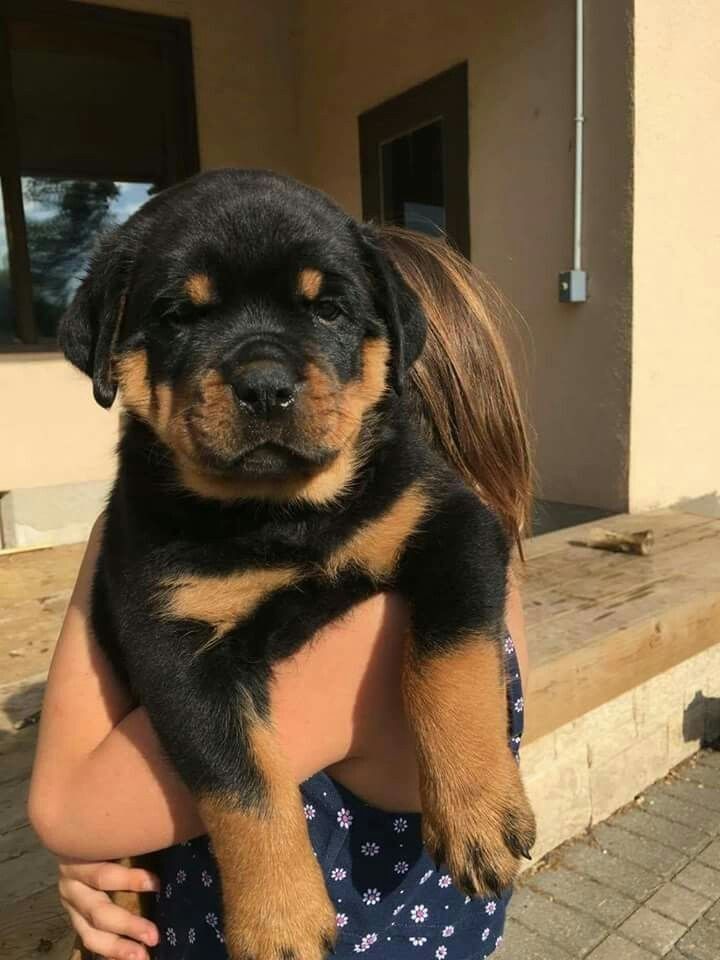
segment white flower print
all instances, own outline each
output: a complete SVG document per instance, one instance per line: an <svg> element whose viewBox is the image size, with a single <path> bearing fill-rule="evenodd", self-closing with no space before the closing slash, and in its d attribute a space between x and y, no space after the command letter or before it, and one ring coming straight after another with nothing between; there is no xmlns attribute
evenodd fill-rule
<svg viewBox="0 0 720 960"><path fill-rule="evenodd" d="M394 872L398 874L403 875L409 870L409 864L405 861L398 861L394 866Z"/></svg>
<svg viewBox="0 0 720 960"><path fill-rule="evenodd" d="M410 936L409 941L415 946L420 946L424 945L427 941L427 937L418 937Z"/></svg>
<svg viewBox="0 0 720 960"><path fill-rule="evenodd" d="M342 913L338 913L336 916L336 925L339 929L343 927L348 923L348 918L346 914Z"/></svg>
<svg viewBox="0 0 720 960"><path fill-rule="evenodd" d="M377 843L372 841L369 841L361 845L361 852L366 856L373 857L377 855L380 851L380 847Z"/></svg>
<svg viewBox="0 0 720 960"><path fill-rule="evenodd" d="M209 913L205 915L205 920L208 925L215 928L218 924L218 916L214 913Z"/></svg>
<svg viewBox="0 0 720 960"><path fill-rule="evenodd" d="M485 909L486 914L492 916L496 912L497 906L496 901L491 901L486 904Z"/></svg>
<svg viewBox="0 0 720 960"><path fill-rule="evenodd" d="M500 936L496 939L495 948L495 950L499 948L503 942L503 938L504 937Z"/></svg>
<svg viewBox="0 0 720 960"><path fill-rule="evenodd" d="M481 937L482 941L486 941L488 939L490 932L489 928L485 928L482 933Z"/></svg>
<svg viewBox="0 0 720 960"><path fill-rule="evenodd" d="M451 878L448 874L444 874L439 878L438 882L438 886L442 888L448 888L451 884Z"/></svg>
<svg viewBox="0 0 720 960"><path fill-rule="evenodd" d="M381 898L380 891L376 888L369 888L364 892L362 897L363 901L366 905L374 905L378 903Z"/></svg>
<svg viewBox="0 0 720 960"><path fill-rule="evenodd" d="M348 830L353 821L353 817L350 811L343 807L337 812L337 821L340 827Z"/></svg>
<svg viewBox="0 0 720 960"><path fill-rule="evenodd" d="M190 944L194 944L196 940L196 933L194 928L190 928L188 931L188 941Z"/></svg>
<svg viewBox="0 0 720 960"><path fill-rule="evenodd" d="M443 928L442 936L446 938L452 936L455 931L453 925L448 925Z"/></svg>
<svg viewBox="0 0 720 960"><path fill-rule="evenodd" d="M435 957L439 960L444 960L447 956L447 949L444 945L440 945L437 949L435 953Z"/></svg>
<svg viewBox="0 0 720 960"><path fill-rule="evenodd" d="M396 916L405 908L405 904L401 904L393 910L393 916Z"/></svg>
<svg viewBox="0 0 720 960"><path fill-rule="evenodd" d="M316 815L316 810L314 806L309 803L304 803L304 810L305 816L307 820L312 820Z"/></svg>
<svg viewBox="0 0 720 960"><path fill-rule="evenodd" d="M177 942L177 937L174 928L171 927L166 929L166 937L168 942L171 946L175 946Z"/></svg>
<svg viewBox="0 0 720 960"><path fill-rule="evenodd" d="M504 642L504 647L505 651L509 654L513 653L515 649L513 641L511 637L507 636Z"/></svg>
<svg viewBox="0 0 720 960"><path fill-rule="evenodd" d="M469 896L465 896L464 903L466 905L471 902L471 897Z"/></svg>
<svg viewBox="0 0 720 960"><path fill-rule="evenodd" d="M209 872L205 870L203 870L201 875L201 879L203 886L208 887L212 886L213 880Z"/></svg>
<svg viewBox="0 0 720 960"><path fill-rule="evenodd" d="M331 871L330 875L333 880L337 881L341 881L345 879L347 875L347 871L343 868L336 868Z"/></svg>
<svg viewBox="0 0 720 960"><path fill-rule="evenodd" d="M364 936L359 943L354 945L354 952L366 952L377 940L377 933L371 933Z"/></svg>
<svg viewBox="0 0 720 960"><path fill-rule="evenodd" d="M432 875L434 871L432 870L428 870L422 877L419 882L420 884L424 884Z"/></svg>
<svg viewBox="0 0 720 960"><path fill-rule="evenodd" d="M181 885L186 879L187 876L185 871L181 869L177 871L176 878L176 882Z"/></svg>
<svg viewBox="0 0 720 960"><path fill-rule="evenodd" d="M429 917L429 910L425 905L421 904L413 906L410 912L410 916L415 923L423 923Z"/></svg>
<svg viewBox="0 0 720 960"><path fill-rule="evenodd" d="M525 698L521 697L514 701L514 708L515 712L520 713L524 710L524 699Z"/></svg>
<svg viewBox="0 0 720 960"><path fill-rule="evenodd" d="M171 884L167 884L165 888L165 897L169 899L172 895L172 886Z"/></svg>
<svg viewBox="0 0 720 960"><path fill-rule="evenodd" d="M393 828L396 833L401 833L405 831L408 827L408 823L407 818L399 817L394 820L393 824Z"/></svg>

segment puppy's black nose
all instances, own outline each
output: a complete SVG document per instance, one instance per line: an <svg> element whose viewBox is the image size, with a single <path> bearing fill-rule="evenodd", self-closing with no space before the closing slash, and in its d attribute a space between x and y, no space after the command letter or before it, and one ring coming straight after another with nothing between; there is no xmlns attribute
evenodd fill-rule
<svg viewBox="0 0 720 960"><path fill-rule="evenodd" d="M232 381L232 386L239 403L244 410L254 416L267 417L288 410L294 403L299 385L294 372L284 364L272 361L256 362L240 367Z"/></svg>

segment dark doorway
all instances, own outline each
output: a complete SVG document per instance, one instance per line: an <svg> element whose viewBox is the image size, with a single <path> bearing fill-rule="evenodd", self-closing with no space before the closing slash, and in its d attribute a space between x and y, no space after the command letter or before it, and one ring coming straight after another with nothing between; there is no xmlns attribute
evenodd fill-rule
<svg viewBox="0 0 720 960"><path fill-rule="evenodd" d="M397 96L362 114L359 119L363 211L364 218L402 226L428 233L445 233L467 257L470 253L468 173L468 120L467 65L463 63Z"/></svg>

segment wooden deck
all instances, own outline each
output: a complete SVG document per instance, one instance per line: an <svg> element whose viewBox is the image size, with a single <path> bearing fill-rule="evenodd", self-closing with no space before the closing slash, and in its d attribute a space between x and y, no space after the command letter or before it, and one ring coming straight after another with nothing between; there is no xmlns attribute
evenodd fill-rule
<svg viewBox="0 0 720 960"><path fill-rule="evenodd" d="M528 739L535 739L720 640L720 521L672 511L616 517L602 523L614 530L654 529L656 551L648 558L611 554L571 545L585 536L581 526L538 537L528 543L524 593L533 671L528 695ZM37 727L31 722L38 709L52 650L83 550L77 545L0 555L0 959L25 960L47 956L66 959L70 938L56 897L53 859L38 846L26 821L25 800Z"/></svg>

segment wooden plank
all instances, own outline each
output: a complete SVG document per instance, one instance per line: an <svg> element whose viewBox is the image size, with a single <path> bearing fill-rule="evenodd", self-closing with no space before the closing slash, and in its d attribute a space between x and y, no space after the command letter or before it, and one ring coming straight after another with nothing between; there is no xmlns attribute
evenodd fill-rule
<svg viewBox="0 0 720 960"><path fill-rule="evenodd" d="M9 734L0 734L0 788L5 784L29 778L32 765L37 737L37 724Z"/></svg>
<svg viewBox="0 0 720 960"><path fill-rule="evenodd" d="M3 911L0 921L0 957L4 960L39 960L43 957L60 960L67 960L73 940L73 935L59 901L55 885L36 894L25 898L13 904L12 910Z"/></svg>
<svg viewBox="0 0 720 960"><path fill-rule="evenodd" d="M29 784L28 778L4 784L0 793L0 835L11 831L27 824L27 800Z"/></svg>
<svg viewBox="0 0 720 960"><path fill-rule="evenodd" d="M617 532L652 528L656 538L656 547L660 548L663 539L673 535L675 531L700 526L708 522L708 517L666 509L638 514L619 514L602 520L602 525ZM581 539L586 536L592 528L598 525L597 520L588 523L562 529L528 539L524 545L526 556L529 561L567 548L570 540Z"/></svg>
<svg viewBox="0 0 720 960"><path fill-rule="evenodd" d="M592 643L568 652L562 657L536 664L531 671L527 700L528 705L526 739L530 742L575 719L689 658L718 643L720 639L720 598L716 592L703 595L686 604L666 604L666 608L658 613L657 605L648 609L648 615L639 619L632 625L611 629Z"/></svg>
<svg viewBox="0 0 720 960"><path fill-rule="evenodd" d="M554 604L538 612L536 604L528 606L528 621L533 625L529 632L531 650L534 662L542 662L557 657L559 653L589 644L613 631L621 631L637 621L652 617L676 606L680 607L696 598L720 596L720 537L685 547L672 555L654 558L622 558L628 563L627 572L617 583L620 589L602 590L594 596L592 577L588 577L585 594L580 603L578 596L570 603L562 599L562 586L558 586Z"/></svg>
<svg viewBox="0 0 720 960"><path fill-rule="evenodd" d="M31 597L41 597L72 589L85 547L83 543L55 547L39 550L29 550L0 556L0 606L24 601Z"/></svg>
<svg viewBox="0 0 720 960"><path fill-rule="evenodd" d="M0 687L0 734L12 735L36 715L41 708L46 678L46 672L38 674Z"/></svg>
<svg viewBox="0 0 720 960"><path fill-rule="evenodd" d="M41 891L56 883L57 875L57 862L54 856L38 845L35 849L3 863L0 872L0 909L2 913L13 912L9 905Z"/></svg>
<svg viewBox="0 0 720 960"><path fill-rule="evenodd" d="M5 863L34 852L41 848L38 838L29 824L24 824L0 835L0 888L2 884L2 876Z"/></svg>

